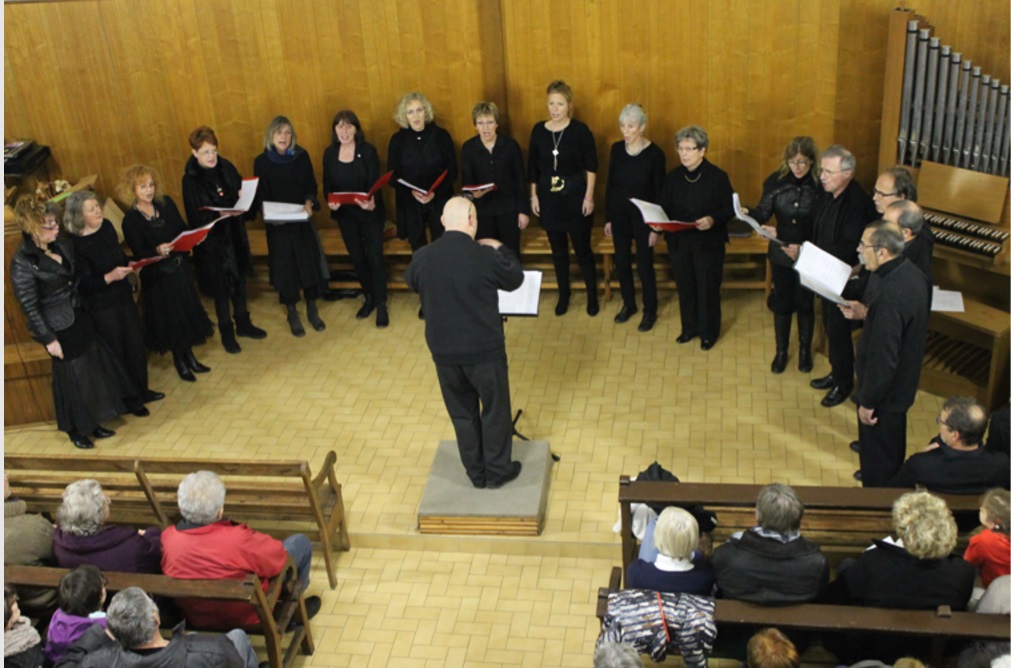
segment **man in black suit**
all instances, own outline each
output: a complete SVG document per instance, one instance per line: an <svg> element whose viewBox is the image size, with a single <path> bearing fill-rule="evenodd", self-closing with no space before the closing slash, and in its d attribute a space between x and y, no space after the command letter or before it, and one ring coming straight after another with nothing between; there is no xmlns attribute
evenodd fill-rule
<svg viewBox="0 0 1011 668"><path fill-rule="evenodd" d="M511 460L512 422L504 332L498 309L498 290L513 291L524 282L522 267L513 252L494 239L476 240L477 214L473 202L457 196L447 202L442 218L446 233L432 243L416 250L404 279L412 290L419 293L426 318L426 339L434 360L444 400L454 426L462 462L473 485L478 488L497 488L519 477L522 463Z"/></svg>
<svg viewBox="0 0 1011 668"><path fill-rule="evenodd" d="M812 243L851 266L857 263L856 246L866 225L875 218L875 204L858 183L854 182L855 159L849 151L840 145L832 145L822 153L820 177L824 190L817 204ZM811 386L816 389L830 390L821 402L824 407L836 406L846 400L853 388L854 356L850 322L842 315L834 302L822 298L823 317L829 349L829 357L832 369L828 375L811 381Z"/></svg>

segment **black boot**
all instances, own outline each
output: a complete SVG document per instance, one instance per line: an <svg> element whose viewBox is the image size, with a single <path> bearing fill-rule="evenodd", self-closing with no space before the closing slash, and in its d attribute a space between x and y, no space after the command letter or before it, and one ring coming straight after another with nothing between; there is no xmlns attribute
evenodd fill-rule
<svg viewBox="0 0 1011 668"><path fill-rule="evenodd" d="M326 326L319 316L315 299L310 300L306 299L307 311L307 318L315 331L322 331L326 329Z"/></svg>
<svg viewBox="0 0 1011 668"><path fill-rule="evenodd" d="M365 300L362 306L356 314L356 319L363 319L368 318L376 307L375 301L372 297L366 296Z"/></svg>
<svg viewBox="0 0 1011 668"><path fill-rule="evenodd" d="M188 366L194 373L206 373L212 370L208 367L199 362L195 356L191 348L186 350L185 357Z"/></svg>
<svg viewBox="0 0 1011 668"><path fill-rule="evenodd" d="M390 321L386 304L382 303L376 307L376 328L384 328L388 326Z"/></svg>
<svg viewBox="0 0 1011 668"><path fill-rule="evenodd" d="M189 382L195 382L196 380L192 370L189 368L188 361L183 354L173 352L173 360L177 373L182 380Z"/></svg>
<svg viewBox="0 0 1011 668"><path fill-rule="evenodd" d="M556 316L564 315L568 309L570 298L570 291L567 289L563 290L559 288L558 300L555 309Z"/></svg>
<svg viewBox="0 0 1011 668"><path fill-rule="evenodd" d="M231 354L236 354L241 352L241 348L238 343L235 337L235 330L232 324L230 322L223 324L219 324L219 331L224 349Z"/></svg>
<svg viewBox="0 0 1011 668"><path fill-rule="evenodd" d="M305 337L305 330L302 323L295 304L286 304L287 312L287 319L292 334L296 337Z"/></svg>
<svg viewBox="0 0 1011 668"><path fill-rule="evenodd" d="M774 320L776 347L776 353L771 366L772 373L777 374L783 373L787 364L792 316L789 314L785 315L775 314Z"/></svg>
<svg viewBox="0 0 1011 668"><path fill-rule="evenodd" d="M799 341L799 349L798 368L801 372L808 373L813 370L813 361L811 352L814 326L814 317L813 313L807 314L797 313Z"/></svg>
<svg viewBox="0 0 1011 668"><path fill-rule="evenodd" d="M236 313L234 318L235 322L235 334L239 336L259 340L264 339L268 336L266 331L255 326L251 322L250 314L246 312L241 314Z"/></svg>

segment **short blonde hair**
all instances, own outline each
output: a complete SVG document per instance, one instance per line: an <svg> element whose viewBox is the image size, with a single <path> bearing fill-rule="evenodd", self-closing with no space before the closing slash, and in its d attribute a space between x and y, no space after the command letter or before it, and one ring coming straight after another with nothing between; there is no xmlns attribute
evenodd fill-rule
<svg viewBox="0 0 1011 668"><path fill-rule="evenodd" d="M493 102L480 101L472 108L472 123L476 125L477 119L482 116L491 116L497 124L499 120L499 110L496 104Z"/></svg>
<svg viewBox="0 0 1011 668"><path fill-rule="evenodd" d="M765 628L754 634L747 643L747 668L799 668L801 664L799 656L795 646L786 635L776 628Z"/></svg>
<svg viewBox="0 0 1011 668"><path fill-rule="evenodd" d="M698 547L699 529L697 521L690 513L682 508L672 506L663 510L657 520L654 531L654 543L658 551L668 557L690 560L692 553Z"/></svg>
<svg viewBox="0 0 1011 668"><path fill-rule="evenodd" d="M136 196L135 189L145 178L150 177L155 184L155 199L161 203L163 196L160 186L160 176L154 168L143 164L137 164L127 168L122 172L120 182L117 186L117 194L122 202L130 207L136 203Z"/></svg>
<svg viewBox="0 0 1011 668"><path fill-rule="evenodd" d="M939 559L949 556L956 545L957 537L957 527L952 514L944 500L924 490L905 493L893 504L892 514L895 531L907 552L919 559Z"/></svg>
<svg viewBox="0 0 1011 668"><path fill-rule="evenodd" d="M400 127L405 129L409 127L406 117L406 108L409 103L415 101L420 101L424 107L426 125L430 123L434 120L434 113L432 105L422 93L418 92L410 92L403 96L399 102L394 115L394 119Z"/></svg>
<svg viewBox="0 0 1011 668"><path fill-rule="evenodd" d="M14 209L15 220L23 232L34 238L38 236L45 221L45 217L48 211L46 205L32 195L24 195L17 200Z"/></svg>

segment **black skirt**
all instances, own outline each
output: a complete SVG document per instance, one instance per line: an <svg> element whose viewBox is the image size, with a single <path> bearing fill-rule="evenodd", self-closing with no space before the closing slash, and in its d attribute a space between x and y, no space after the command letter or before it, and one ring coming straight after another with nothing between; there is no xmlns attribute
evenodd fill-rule
<svg viewBox="0 0 1011 668"><path fill-rule="evenodd" d="M213 325L199 298L193 283L189 262L186 256L174 255L169 258L145 269L141 276L142 283L141 300L143 315L143 337L146 348L159 353L188 349L203 344L213 333Z"/></svg>

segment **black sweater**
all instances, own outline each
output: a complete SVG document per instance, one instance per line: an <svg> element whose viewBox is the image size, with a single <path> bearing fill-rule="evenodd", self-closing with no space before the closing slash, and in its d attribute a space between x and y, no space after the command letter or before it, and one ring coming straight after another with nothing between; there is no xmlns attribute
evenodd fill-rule
<svg viewBox="0 0 1011 668"><path fill-rule="evenodd" d="M498 134L492 151L487 151L479 135L465 141L461 149L461 162L462 182L464 186L482 185L486 183L495 183L496 189L480 197L473 200L479 214L491 215L530 214L530 200L525 179L522 154L519 145L513 138Z"/></svg>
<svg viewBox="0 0 1011 668"><path fill-rule="evenodd" d="M368 192L380 176L380 165L378 153L374 146L366 142L356 142L354 158L351 163L341 163L339 159L340 143L331 144L325 151L323 157L323 186L325 194L336 192ZM330 211L330 217L334 220L342 220L361 223L372 222L384 222L386 215L381 189L374 195L375 207L372 211L365 210L356 205L343 205L336 211Z"/></svg>
<svg viewBox="0 0 1011 668"><path fill-rule="evenodd" d="M629 155L625 149L625 141L620 141L612 144L605 195L606 220L613 223L631 221L641 224L642 218L637 208L628 199L635 198L654 203L658 202L666 171L666 158L664 152L653 142L635 156Z"/></svg>
<svg viewBox="0 0 1011 668"><path fill-rule="evenodd" d="M733 202L733 188L727 174L704 158L699 167L691 174L682 164L666 175L661 192L660 204L672 221L693 222L706 216L714 217L714 225L707 230L689 229L673 233L669 232L664 235L670 245L691 242L700 243L709 248L719 247L728 241L727 222L734 217Z"/></svg>

